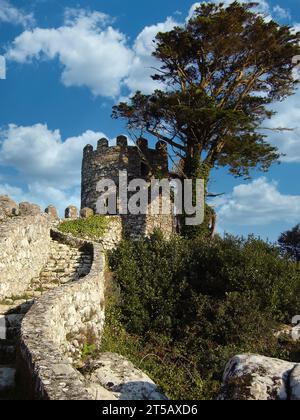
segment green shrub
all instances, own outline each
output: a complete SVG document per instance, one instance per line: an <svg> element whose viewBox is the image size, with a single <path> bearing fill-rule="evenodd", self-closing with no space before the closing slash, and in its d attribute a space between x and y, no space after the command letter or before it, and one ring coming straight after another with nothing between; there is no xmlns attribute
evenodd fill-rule
<svg viewBox="0 0 300 420"><path fill-rule="evenodd" d="M109 225L109 221L107 217L99 215L95 215L85 219L80 219L65 221L60 224L58 229L62 232L71 234L75 236L80 237L87 238L95 240L103 237Z"/></svg>
<svg viewBox="0 0 300 420"><path fill-rule="evenodd" d="M158 233L150 238L136 242L125 241L110 256L110 263L119 292L108 320L103 345L106 350L121 352L146 371L168 394L172 399L212 399L218 391L225 365L230 358L239 353L250 352L288 359L299 357L299 348L279 341L274 336L274 331L280 322L290 323L293 316L300 313L300 274L295 264L280 256L278 248L253 237L245 239L228 236L223 239L217 237L212 243L198 237L191 240L175 237L170 241L164 241Z"/></svg>

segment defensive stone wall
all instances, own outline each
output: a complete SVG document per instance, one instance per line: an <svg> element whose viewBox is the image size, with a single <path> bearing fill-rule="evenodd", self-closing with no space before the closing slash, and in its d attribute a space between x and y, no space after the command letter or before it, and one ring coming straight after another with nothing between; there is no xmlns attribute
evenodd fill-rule
<svg viewBox="0 0 300 420"><path fill-rule="evenodd" d="M89 274L82 279L62 286L55 289L39 299L25 317L22 324L20 348L18 358L19 371L29 393L28 398L49 400L80 400L93 399L92 395L88 392L88 388L84 378L75 367L84 345L89 342L100 343L104 320L104 292L105 282L104 278L105 258L101 245L75 238L57 231L53 231L53 238L71 246L89 250L93 258L93 263Z"/></svg>
<svg viewBox="0 0 300 420"><path fill-rule="evenodd" d="M38 276L48 257L50 248L50 218L46 215L37 214L35 215L10 217L0 222L0 300L22 295L30 283L32 278Z"/></svg>
<svg viewBox="0 0 300 420"><path fill-rule="evenodd" d="M137 399L165 399L151 379L120 355L98 353L98 359L91 362L92 369L84 370L83 355L87 345L92 346L95 351L100 349L105 317L105 250L114 248L122 238L122 222L119 217L112 218L108 231L98 242L77 238L59 231L55 227L59 223L56 210L52 205L47 208L47 214L41 214L39 207L28 203L21 203L18 207L5 195L3 202L0 229L0 291L3 301L0 305L2 320L5 324L5 337L0 339L0 398L39 400L96 400Z"/></svg>

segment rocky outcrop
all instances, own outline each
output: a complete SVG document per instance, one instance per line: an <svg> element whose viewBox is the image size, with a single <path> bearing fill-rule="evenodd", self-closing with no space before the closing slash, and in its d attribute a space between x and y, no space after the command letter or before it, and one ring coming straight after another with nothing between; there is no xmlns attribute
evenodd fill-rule
<svg viewBox="0 0 300 420"><path fill-rule="evenodd" d="M111 393L114 399L123 400L166 400L167 398L163 395L155 384L147 375L137 368L129 361L125 358L117 354L109 353L102 353L97 359L92 361L88 366L88 373L86 377L91 384L89 386L90 390L95 392L95 400L96 398L99 385Z"/></svg>
<svg viewBox="0 0 300 420"><path fill-rule="evenodd" d="M293 363L281 360L269 358L263 356L246 354L237 356L230 360L226 367L223 379L223 387L221 395L219 397L220 400L300 400L300 365Z"/></svg>

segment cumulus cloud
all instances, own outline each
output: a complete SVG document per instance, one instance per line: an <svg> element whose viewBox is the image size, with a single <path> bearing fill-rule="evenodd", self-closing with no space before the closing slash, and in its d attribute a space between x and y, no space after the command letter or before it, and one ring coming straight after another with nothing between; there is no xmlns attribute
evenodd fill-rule
<svg viewBox="0 0 300 420"><path fill-rule="evenodd" d="M68 9L63 27L47 29L39 28L27 30L15 39L6 55L7 59L22 63L30 62L34 59L50 59L58 58L63 67L62 81L65 86L86 86L96 95L115 97L120 94L121 82L128 75L134 54L126 44L126 36L117 30L108 25L108 17L102 13Z"/></svg>
<svg viewBox="0 0 300 420"><path fill-rule="evenodd" d="M151 54L154 48L153 40L158 31L167 31L180 24L173 18L168 18L163 22L145 27L130 46L126 36L111 26L112 22L111 17L99 12L92 12L81 9L67 9L63 26L56 28L26 30L14 40L6 55L8 59L21 63L26 63L36 59L46 59L50 60L58 57L63 67L61 79L65 86L86 86L96 95L121 99L123 96L126 100L136 89L148 93L162 86L157 82L152 80L150 76L154 71L153 67L158 67L158 63ZM292 133L269 133L271 142L279 147L280 151L288 156L282 159L287 162L300 162L299 129ZM294 127L295 121L299 120L299 110L298 105L300 97L299 90L296 96L281 104L274 106L279 113L270 126ZM257 9L267 16L276 15L288 17L288 11L279 6L272 6L265 0L260 0ZM188 13L190 17L200 2L195 2ZM232 0L225 0L224 4L230 4Z"/></svg>
<svg viewBox="0 0 300 420"><path fill-rule="evenodd" d="M170 31L174 26L182 24L171 17L160 23L145 27L137 37L131 47L125 34L112 27L112 19L104 13L89 11L85 9L77 9L67 8L63 25L57 28L41 28L37 27L31 30L27 30L15 39L5 55L7 59L20 63L29 63L33 60L46 59L50 60L58 58L63 68L61 79L65 86L84 86L89 88L94 95L107 97L118 98L139 89L145 93L150 93L160 85L149 77L154 73L153 67L157 67L157 62L151 55L154 48L153 40L159 31ZM258 0L257 10L270 18L272 13L282 18L288 17L289 11L278 6L271 7L266 0ZM191 7L187 17L190 18L201 2L196 2ZM230 4L233 0L223 0L226 5ZM250 2L253 0L244 0Z"/></svg>
<svg viewBox="0 0 300 420"><path fill-rule="evenodd" d="M132 91L140 90L147 94L148 94L161 87L159 83L152 80L151 75L155 72L154 68L160 67L157 61L152 55L154 48L153 40L158 32L166 32L172 30L174 26L179 25L173 18L169 17L166 21L155 25L145 27L141 33L138 36L134 44L133 49L134 57L129 72L129 74L125 81L128 88Z"/></svg>
<svg viewBox="0 0 300 420"><path fill-rule="evenodd" d="M8 23L16 25L20 25L24 27L26 27L30 26L34 24L34 17L32 13L27 13L24 11L15 7L7 0L0 0L0 22Z"/></svg>
<svg viewBox="0 0 300 420"><path fill-rule="evenodd" d="M80 203L80 190L64 190L52 187L46 186L41 183L36 182L27 186L26 190L6 183L0 185L0 194L7 195L11 198L18 203L26 201L34 203L39 205L43 211L49 204L55 205L61 217L63 217L65 208L70 205L76 205L79 209Z"/></svg>
<svg viewBox="0 0 300 420"><path fill-rule="evenodd" d="M289 10L287 9L285 9L278 5L277 4L274 8L273 6L273 12L276 18L277 17L279 19L285 19L290 20L291 18L291 14Z"/></svg>
<svg viewBox="0 0 300 420"><path fill-rule="evenodd" d="M269 225L276 222L299 223L300 207L300 195L286 195L281 193L276 182L269 182L265 177L261 177L248 184L242 184L234 187L232 194L213 202L217 210L220 224L224 228L229 228L235 226L256 226Z"/></svg>
<svg viewBox="0 0 300 420"><path fill-rule="evenodd" d="M298 90L296 94L283 102L276 104L272 107L277 113L271 120L266 122L265 126L271 128L286 128L293 131L286 131L270 132L266 131L266 133L269 137L269 141L278 148L280 152L285 155L281 159L282 162L289 163L296 163L300 162L300 90Z"/></svg>
<svg viewBox="0 0 300 420"><path fill-rule="evenodd" d="M0 165L14 168L19 174L21 179L31 185L37 181L50 188L56 187L65 188L78 187L80 184L80 171L81 167L82 151L85 145L89 143L95 146L98 139L105 136L103 133L91 131L90 130L76 137L71 137L63 140L59 130L50 130L45 124L38 124L31 126L19 126L11 124L7 130L1 130L0 155Z"/></svg>
<svg viewBox="0 0 300 420"><path fill-rule="evenodd" d="M57 28L36 28L25 31L13 41L6 54L7 59L22 64L43 59L51 60L58 57L63 69L61 80L66 87L75 86L87 86L95 96L114 97L121 97L122 88L127 89L127 93L139 90L149 93L159 86L150 77L157 62L151 55L154 49L153 40L158 32L171 30L177 24L173 18L167 18L165 22L145 27L130 47L126 35L111 26L111 19L103 13L69 8L65 14L64 24Z"/></svg>
<svg viewBox="0 0 300 420"><path fill-rule="evenodd" d="M17 184L22 184L22 188L11 184L11 180L3 174L0 180L0 194L7 194L18 202L27 201L37 203L43 208L50 204L56 205L62 216L63 211L69 204L80 205L80 173L83 147L88 143L96 147L97 140L106 136L102 133L89 130L79 136L63 139L59 130L51 130L44 124L38 124L31 126L19 126L12 124L7 129L0 132L0 164L2 168L9 167L17 172Z"/></svg>

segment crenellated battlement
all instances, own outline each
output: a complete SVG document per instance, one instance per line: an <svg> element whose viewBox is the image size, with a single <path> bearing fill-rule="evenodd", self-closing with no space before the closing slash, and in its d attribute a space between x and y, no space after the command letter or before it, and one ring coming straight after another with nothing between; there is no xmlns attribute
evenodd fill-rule
<svg viewBox="0 0 300 420"><path fill-rule="evenodd" d="M84 149L83 153L82 172L82 197L81 208L89 207L95 210L97 198L96 186L99 181L104 178L108 178L118 182L119 171L126 170L130 179L138 178L148 180L158 175L168 177L168 162L167 145L161 141L157 142L155 149L149 148L148 140L143 138L139 138L136 145L128 145L128 138L122 135L117 137L116 146L110 146L108 141L105 137L99 140L95 150L92 145L87 145Z"/></svg>
<svg viewBox="0 0 300 420"><path fill-rule="evenodd" d="M128 180L141 179L148 181L154 178L168 177L168 161L167 144L161 141L158 141L155 148L150 148L147 139L142 138L138 139L136 145L129 145L127 137L122 135L117 137L115 146L110 146L108 141L105 137L99 140L95 149L91 145L87 145L83 150L82 173L81 208L89 208L96 212L96 205L98 198L97 186L98 182L104 179L109 179L114 181L118 187L119 181L119 171L126 171L128 176ZM161 228L169 234L172 230L172 216L149 216L139 215L135 216L129 215L122 218L124 230L131 236L143 236L151 232L157 227Z"/></svg>
<svg viewBox="0 0 300 420"><path fill-rule="evenodd" d="M162 141L157 141L155 149L149 148L148 140L144 138L137 139L137 145L128 145L128 140L126 136L121 135L117 137L115 146L110 146L108 139L104 138L100 139L97 144L97 147L94 151L94 146L90 145L85 146L83 153L84 157L88 158L99 154L103 154L109 152L119 152L121 151L130 153L130 151L139 151L141 155L141 159L145 153L144 159L148 153L153 155L158 155L166 157L167 153L167 144Z"/></svg>

